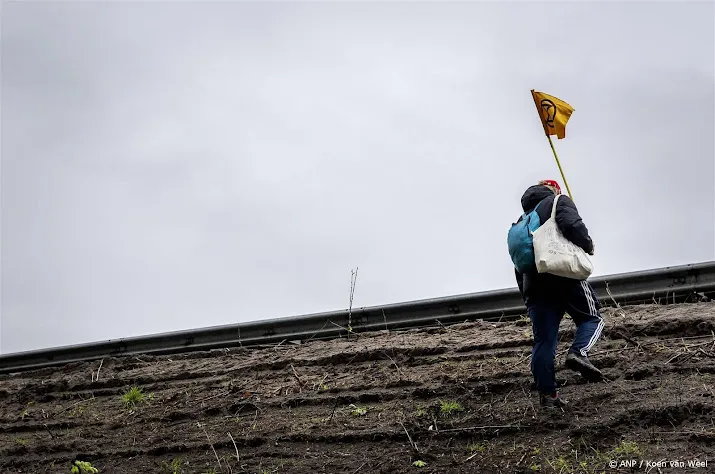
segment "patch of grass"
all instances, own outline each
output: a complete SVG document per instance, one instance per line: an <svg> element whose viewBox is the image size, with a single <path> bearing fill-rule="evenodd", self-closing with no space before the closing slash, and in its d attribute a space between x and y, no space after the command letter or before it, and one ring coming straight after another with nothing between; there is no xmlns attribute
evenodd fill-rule
<svg viewBox="0 0 715 474"><path fill-rule="evenodd" d="M18 444L25 447L29 444L29 440L25 438L15 438L14 441Z"/></svg>
<svg viewBox="0 0 715 474"><path fill-rule="evenodd" d="M148 396L144 394L141 388L133 386L121 397L123 405L127 408L133 408L137 405L147 400L153 400L155 395L151 392Z"/></svg>
<svg viewBox="0 0 715 474"><path fill-rule="evenodd" d="M561 474L603 474L609 460L615 459L614 451L605 454L600 452L596 449L587 445L582 439L579 448L583 445L583 450L576 449L572 449L567 453L560 453L554 450L551 458L532 459L533 465L539 465L537 461L545 462L549 467L548 472L553 472ZM533 456L538 455L541 451L537 447L529 453Z"/></svg>
<svg viewBox="0 0 715 474"><path fill-rule="evenodd" d="M482 443L471 443L467 445L467 450L471 453L469 454L473 454L477 452L482 453L486 452L488 448L488 443L484 442Z"/></svg>
<svg viewBox="0 0 715 474"><path fill-rule="evenodd" d="M98 469L92 466L90 462L82 461L74 461L71 470L71 474L92 474L100 472Z"/></svg>
<svg viewBox="0 0 715 474"><path fill-rule="evenodd" d="M636 442L626 441L622 441L621 444L614 449L614 454L617 456L642 456L642 452L639 446Z"/></svg>
<svg viewBox="0 0 715 474"><path fill-rule="evenodd" d="M85 411L87 407L83 405L80 404L68 412L68 416L72 418L75 417L81 416Z"/></svg>
<svg viewBox="0 0 715 474"><path fill-rule="evenodd" d="M182 470L181 463L182 465L181 460L177 458L178 459L173 459L171 463L168 463L164 462L163 464L164 470L172 474L181 474Z"/></svg>
<svg viewBox="0 0 715 474"><path fill-rule="evenodd" d="M536 471L541 471L541 465L539 464L533 464L530 466L530 470L533 471L538 472Z"/></svg>
<svg viewBox="0 0 715 474"><path fill-rule="evenodd" d="M367 408L363 407L358 407L352 404L349 406L353 408L352 412L350 413L354 416L365 416L367 412Z"/></svg>
<svg viewBox="0 0 715 474"><path fill-rule="evenodd" d="M456 412L464 411L462 405L455 401L442 401L441 404L441 413L445 416L449 416Z"/></svg>
<svg viewBox="0 0 715 474"><path fill-rule="evenodd" d="M25 408L21 413L20 417L23 419L29 415L29 409L35 402L33 401L29 401L31 402L28 402Z"/></svg>
<svg viewBox="0 0 715 474"><path fill-rule="evenodd" d="M670 348L669 348L663 343L662 342L655 344L653 347L654 352L658 353L661 352L671 352Z"/></svg>
<svg viewBox="0 0 715 474"><path fill-rule="evenodd" d="M413 463L413 466L421 468L421 467L425 467L427 465L424 461L418 460Z"/></svg>
<svg viewBox="0 0 715 474"><path fill-rule="evenodd" d="M416 416L419 417L425 416L427 413L427 412L424 406L420 405L417 407L417 411Z"/></svg>
<svg viewBox="0 0 715 474"><path fill-rule="evenodd" d="M613 456L606 453L602 453L597 449L593 448L590 450L594 453L592 454L589 453L586 457L586 461L590 464L600 464L602 468L605 464L605 463L612 459Z"/></svg>
<svg viewBox="0 0 715 474"><path fill-rule="evenodd" d="M561 456L551 461L547 460L548 464L553 468L555 472L562 473L570 473L574 472L571 463L567 459Z"/></svg>

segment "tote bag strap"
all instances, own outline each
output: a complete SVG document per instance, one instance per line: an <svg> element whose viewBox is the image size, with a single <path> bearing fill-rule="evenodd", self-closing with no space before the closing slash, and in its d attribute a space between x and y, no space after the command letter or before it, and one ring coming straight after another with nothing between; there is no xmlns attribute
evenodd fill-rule
<svg viewBox="0 0 715 474"><path fill-rule="evenodd" d="M555 219L556 208L558 199L560 196L561 195L556 195L554 199L551 216L551 219Z"/></svg>

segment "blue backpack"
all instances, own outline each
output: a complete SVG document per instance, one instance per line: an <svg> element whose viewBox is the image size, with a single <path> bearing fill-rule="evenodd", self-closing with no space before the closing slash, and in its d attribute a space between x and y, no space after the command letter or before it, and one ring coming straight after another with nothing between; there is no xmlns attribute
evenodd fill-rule
<svg viewBox="0 0 715 474"><path fill-rule="evenodd" d="M532 233L540 227L541 223L537 211L540 202L529 214L523 214L521 221L512 224L508 234L507 242L510 256L515 267L520 273L524 273L531 272L536 269L535 258Z"/></svg>

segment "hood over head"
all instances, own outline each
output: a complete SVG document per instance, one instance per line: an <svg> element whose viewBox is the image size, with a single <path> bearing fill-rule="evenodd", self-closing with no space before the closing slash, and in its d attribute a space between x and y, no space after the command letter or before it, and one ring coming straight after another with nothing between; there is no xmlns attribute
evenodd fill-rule
<svg viewBox="0 0 715 474"><path fill-rule="evenodd" d="M555 195L554 191L545 185L535 185L528 188L524 193L521 199L521 204L524 212L527 213L532 211L536 206L540 202L547 197Z"/></svg>

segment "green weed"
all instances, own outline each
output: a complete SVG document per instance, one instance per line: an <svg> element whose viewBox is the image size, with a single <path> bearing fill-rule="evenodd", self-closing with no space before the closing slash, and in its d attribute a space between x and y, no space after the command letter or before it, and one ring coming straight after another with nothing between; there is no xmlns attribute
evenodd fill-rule
<svg viewBox="0 0 715 474"><path fill-rule="evenodd" d="M573 469L571 463L561 456L553 461L547 461L554 470L559 473L572 473Z"/></svg>
<svg viewBox="0 0 715 474"><path fill-rule="evenodd" d="M147 398L151 400L154 398L153 392L147 396L143 393L142 389L133 385L126 393L122 395L122 401L123 405L127 408L132 408L139 404L139 403L144 402Z"/></svg>
<svg viewBox="0 0 715 474"><path fill-rule="evenodd" d="M78 405L78 406L72 409L68 412L68 416L72 418L73 417L77 417L82 415L85 411L87 407L83 405Z"/></svg>
<svg viewBox="0 0 715 474"><path fill-rule="evenodd" d="M33 401L29 401L31 402L28 402L25 408L21 413L21 419L25 420L23 419L28 416L29 416L29 408L34 405L35 402Z"/></svg>
<svg viewBox="0 0 715 474"><path fill-rule="evenodd" d="M92 474L97 473L100 471L91 465L91 463L83 461L74 461L71 470L71 474Z"/></svg>
<svg viewBox="0 0 715 474"><path fill-rule="evenodd" d="M472 454L477 453L475 452L484 453L488 448L488 444L486 443L472 443L467 446L467 450Z"/></svg>
<svg viewBox="0 0 715 474"><path fill-rule="evenodd" d="M614 453L618 456L641 456L642 452L639 446L636 442L622 441L621 444L614 449Z"/></svg>
<svg viewBox="0 0 715 474"><path fill-rule="evenodd" d="M165 462L163 464L164 470L172 474L181 474L182 470L181 463L182 465L181 460L177 458L172 460L170 464Z"/></svg>
<svg viewBox="0 0 715 474"><path fill-rule="evenodd" d="M460 412L464 410L464 409L460 403L453 401L447 401L446 403L444 400L441 404L441 411L444 416L449 416L456 412Z"/></svg>

